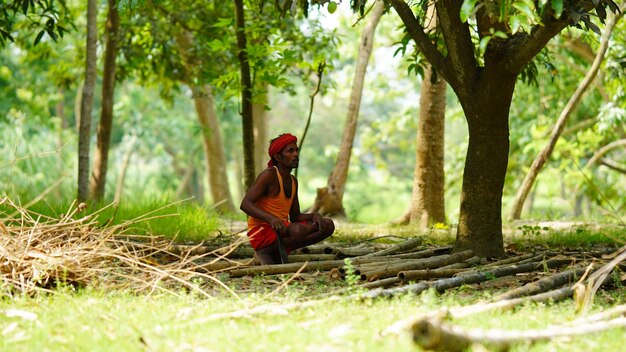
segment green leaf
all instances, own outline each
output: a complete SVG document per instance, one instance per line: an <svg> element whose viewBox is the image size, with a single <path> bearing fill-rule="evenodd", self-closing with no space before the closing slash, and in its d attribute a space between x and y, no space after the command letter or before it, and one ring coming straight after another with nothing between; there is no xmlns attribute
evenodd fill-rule
<svg viewBox="0 0 626 352"><path fill-rule="evenodd" d="M34 44L35 46L39 43L43 36L45 32L45 30L41 30L37 35L35 39Z"/></svg>
<svg viewBox="0 0 626 352"><path fill-rule="evenodd" d="M332 14L337 10L337 3L333 2L329 2L328 5L328 11L331 15Z"/></svg>
<svg viewBox="0 0 626 352"><path fill-rule="evenodd" d="M552 8L555 12L555 17L558 18L560 17L563 11L563 0L551 0L551 6Z"/></svg>
<svg viewBox="0 0 626 352"><path fill-rule="evenodd" d="M477 0L464 0L460 11L460 18L462 22L467 22L473 11Z"/></svg>
<svg viewBox="0 0 626 352"><path fill-rule="evenodd" d="M485 53L487 45L492 38L491 36L485 36L480 40L479 47L479 52L481 56Z"/></svg>

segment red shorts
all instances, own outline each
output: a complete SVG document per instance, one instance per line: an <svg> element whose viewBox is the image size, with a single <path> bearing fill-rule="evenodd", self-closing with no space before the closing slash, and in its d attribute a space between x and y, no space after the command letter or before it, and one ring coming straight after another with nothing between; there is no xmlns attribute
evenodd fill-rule
<svg viewBox="0 0 626 352"><path fill-rule="evenodd" d="M247 234L249 238L250 244L255 250L269 246L275 242L277 237L275 232L268 223L263 225L256 226L248 230ZM294 249L287 246L285 249L288 254ZM286 221L284 223L286 229L290 224L290 222ZM300 223L306 223L305 221Z"/></svg>

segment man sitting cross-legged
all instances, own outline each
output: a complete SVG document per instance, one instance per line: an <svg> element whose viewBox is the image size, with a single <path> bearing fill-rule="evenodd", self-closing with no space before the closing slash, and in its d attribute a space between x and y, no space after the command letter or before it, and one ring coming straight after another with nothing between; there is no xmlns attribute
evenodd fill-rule
<svg viewBox="0 0 626 352"><path fill-rule="evenodd" d="M291 175L291 171L299 165L297 138L290 134L282 134L270 142L268 153L271 159L268 163L268 168L261 172L245 196L240 207L248 216L248 234L251 246L255 249L255 255L262 264L275 264L287 262L287 254L293 250L319 242L330 236L334 231L334 222L328 218L323 218L317 213L301 213L298 198L298 187L296 179Z"/></svg>

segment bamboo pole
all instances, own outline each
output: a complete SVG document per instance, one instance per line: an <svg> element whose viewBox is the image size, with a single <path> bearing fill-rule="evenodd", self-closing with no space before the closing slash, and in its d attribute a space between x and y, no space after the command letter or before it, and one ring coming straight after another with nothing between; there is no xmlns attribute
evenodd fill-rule
<svg viewBox="0 0 626 352"><path fill-rule="evenodd" d="M459 262L472 257L475 254L470 250L468 250L450 255L443 255L430 258L420 259L414 261L395 264L391 264L387 267L361 273L362 278L364 277L367 281L372 281L375 279L382 279L397 276L400 271L424 269L435 268Z"/></svg>
<svg viewBox="0 0 626 352"><path fill-rule="evenodd" d="M239 277L249 275L265 274L270 275L293 273L300 269L303 263L288 263L286 264L281 264L263 265L247 268L237 269L229 272L231 277ZM342 268L345 264L344 260L329 260L308 262L307 266L304 270L305 272L310 271L321 270L326 271L335 268ZM380 258L360 257L351 259L352 265L358 265L364 263L380 260Z"/></svg>
<svg viewBox="0 0 626 352"><path fill-rule="evenodd" d="M526 296L543 292L562 286L566 284L570 284L575 280L583 275L587 269L585 266L580 268L576 268L555 274L527 284L496 296L493 300L509 300L515 298Z"/></svg>
<svg viewBox="0 0 626 352"><path fill-rule="evenodd" d="M365 255L366 256L383 256L393 254L400 252L409 250L421 245L423 241L421 237L416 237L386 249Z"/></svg>
<svg viewBox="0 0 626 352"><path fill-rule="evenodd" d="M465 270L470 270L466 268L468 268L471 266L478 264L481 262L481 258L477 256L473 257L461 262L448 265L442 267L439 269L458 269L465 268Z"/></svg>
<svg viewBox="0 0 626 352"><path fill-rule="evenodd" d="M403 281L418 280L424 280L438 278L451 277L457 274L468 270L461 268L456 268L448 269L440 268L438 269L412 270L402 271L398 272L397 277Z"/></svg>
<svg viewBox="0 0 626 352"><path fill-rule="evenodd" d="M411 293L418 294L426 290L431 287L441 292L447 289L460 286L464 284L473 284L489 280L493 278L513 275L519 273L533 271L544 267L551 268L558 267L569 263L569 260L558 260L530 263L520 265L512 264L491 269L487 271L475 273L464 273L455 277L440 279L433 282L422 281L417 283L396 288L382 290L380 289L373 290L361 296L363 298L391 297L397 295Z"/></svg>

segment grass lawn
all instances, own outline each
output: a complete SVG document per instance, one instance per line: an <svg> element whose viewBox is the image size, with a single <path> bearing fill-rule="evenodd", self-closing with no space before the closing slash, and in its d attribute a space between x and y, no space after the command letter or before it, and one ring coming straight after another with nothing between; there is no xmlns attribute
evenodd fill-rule
<svg viewBox="0 0 626 352"><path fill-rule="evenodd" d="M140 296L116 292L107 293L88 290L77 293L65 292L59 294L30 298L4 299L0 305L0 350L7 351L251 351L415 351L416 347L412 343L408 332L382 334L392 323L446 306L456 306L487 297L488 292L477 292L470 287L464 287L441 295L428 291L418 296L408 295L399 298L368 301L351 300L338 302L324 302L307 307L287 309L280 306L301 297L301 288L296 285L268 299L262 294L252 293L246 294L237 299L223 295L208 299L186 294L180 296L164 295ZM556 304L528 304L509 311L493 311L454 321L467 328L541 329L552 324L561 324L575 318L574 305L570 299ZM515 351L623 351L625 333L623 329L614 329L605 332L531 345L517 345ZM238 317L220 317L215 314L244 310L267 305L275 307L257 315L251 311ZM623 292L598 298L602 305L623 303ZM595 311L603 307L596 305Z"/></svg>
<svg viewBox="0 0 626 352"><path fill-rule="evenodd" d="M511 288L507 281L461 286L441 294L431 291L389 299L361 300L353 298L321 301L322 295L338 288L351 288L350 280L332 280L326 272L308 272L297 278L286 275L244 277L235 279L222 274L218 276L236 295L210 281L194 283L209 293L209 297L181 288L169 287L171 294L157 289L150 293L109 290L99 287L87 287L76 290L73 286L60 286L53 293L37 292L25 295L4 296L0 302L0 351L418 351L407 329L388 331L393 323L445 308L461 306L488 300L494 295ZM537 246L553 249L583 250L598 246L616 247L624 243L626 236L621 228L609 227L603 233L578 228L553 230L545 226L526 225L508 230L505 239L508 249L520 254ZM464 328L541 330L553 325L564 324L579 317L572 298L557 303L525 304L506 311L495 310L450 321ZM454 242L454 232L446 228L434 229L425 234L412 227L362 226L345 224L338 227L332 241L354 243L380 238L374 242L389 243L422 234L426 245L445 245ZM624 351L626 329L614 329L573 338L560 338L544 343L515 345L513 351ZM230 224L230 230L216 231L213 223L200 222L206 209L181 207L176 211L190 215L183 221L193 234L170 232L164 237L191 240L203 232L210 231L218 238L221 233L232 234L233 220L221 221ZM611 291L599 291L592 308L593 312L624 304L626 291L619 285ZM158 222L143 228L151 235L159 234ZM117 219L129 218L128 211L124 211ZM2 287L5 293L12 290Z"/></svg>

